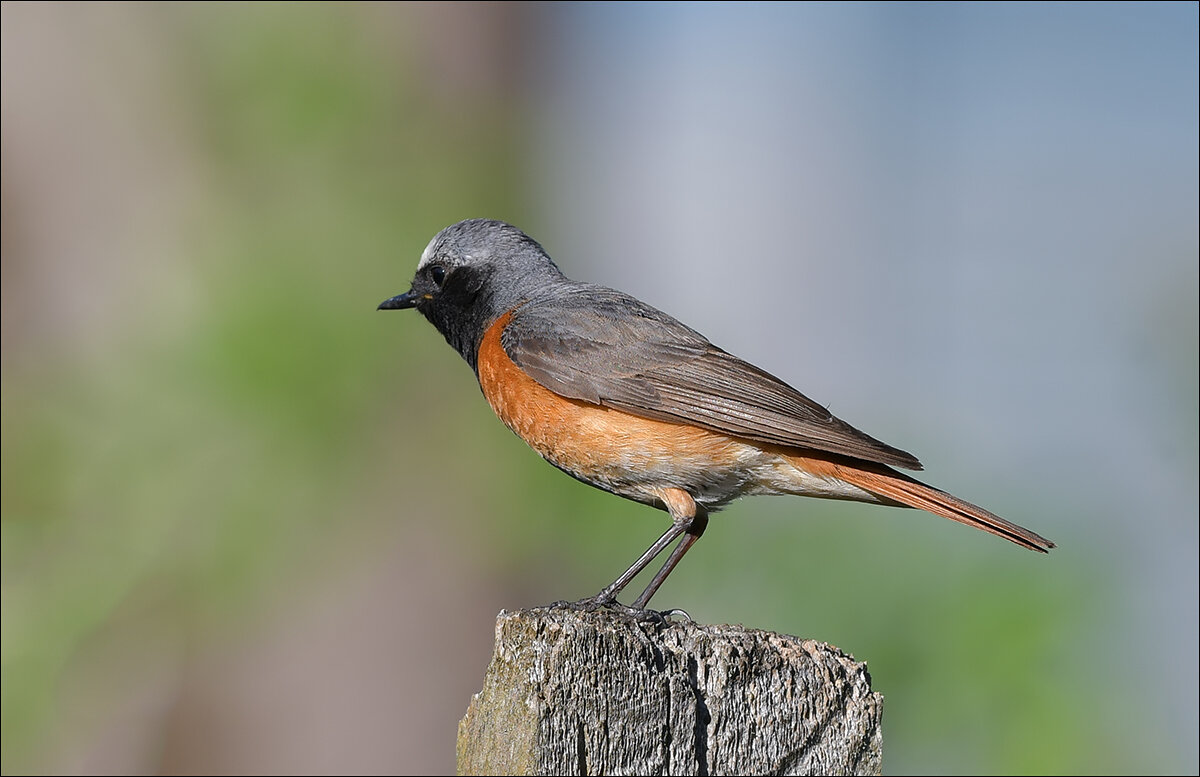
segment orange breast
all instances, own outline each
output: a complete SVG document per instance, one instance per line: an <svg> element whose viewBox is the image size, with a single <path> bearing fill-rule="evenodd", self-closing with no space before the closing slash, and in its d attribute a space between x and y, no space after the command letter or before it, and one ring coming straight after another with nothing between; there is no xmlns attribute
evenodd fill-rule
<svg viewBox="0 0 1200 777"><path fill-rule="evenodd" d="M712 489L742 491L745 459L760 452L740 441L695 426L658 421L556 394L529 377L508 357L499 338L512 316L511 311L500 318L487 330L479 348L477 362L479 382L487 400L502 421L549 462L594 485L639 501L662 504L665 489L680 488L699 498Z"/></svg>

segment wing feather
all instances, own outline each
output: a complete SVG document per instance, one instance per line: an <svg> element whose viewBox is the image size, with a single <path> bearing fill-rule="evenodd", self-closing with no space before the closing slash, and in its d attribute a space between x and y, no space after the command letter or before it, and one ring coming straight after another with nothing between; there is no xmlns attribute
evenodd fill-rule
<svg viewBox="0 0 1200 777"><path fill-rule="evenodd" d="M553 290L555 296L518 307L500 340L510 358L537 382L560 395L618 409L648 418L696 425L728 435L788 447L815 449L915 470L922 469L916 457L873 438L837 418L826 409L776 377L712 345L706 338L668 315L621 292L583 283Z"/></svg>

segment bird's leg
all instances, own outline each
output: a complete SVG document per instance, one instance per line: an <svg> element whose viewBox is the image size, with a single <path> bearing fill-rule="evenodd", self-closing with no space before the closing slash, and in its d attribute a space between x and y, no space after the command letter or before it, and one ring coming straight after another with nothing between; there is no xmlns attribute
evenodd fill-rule
<svg viewBox="0 0 1200 777"><path fill-rule="evenodd" d="M617 579L597 594L574 603L574 606L586 609L595 609L616 604L616 597L628 584L634 578L644 570L646 566L668 546L686 531L686 525L678 521L674 521L671 527Z"/></svg>
<svg viewBox="0 0 1200 777"><path fill-rule="evenodd" d="M650 599L690 548L702 535L708 523L707 511L702 507L696 505L694 514L684 527L684 536L664 564L632 606L634 610L644 610Z"/></svg>
<svg viewBox="0 0 1200 777"><path fill-rule="evenodd" d="M614 607L634 613L644 611L646 604L687 551L703 533L708 521L707 512L695 502L688 493L680 489L664 489L661 497L673 519L672 526L616 580L596 595L576 602L574 606L587 609L595 609L601 607ZM683 534L683 538L675 548L663 566L631 608L626 608L616 603L616 596L666 548Z"/></svg>

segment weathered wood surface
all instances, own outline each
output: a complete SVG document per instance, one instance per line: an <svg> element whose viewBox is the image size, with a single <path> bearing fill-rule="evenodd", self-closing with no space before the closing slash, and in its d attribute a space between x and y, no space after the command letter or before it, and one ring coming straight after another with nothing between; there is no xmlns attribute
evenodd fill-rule
<svg viewBox="0 0 1200 777"><path fill-rule="evenodd" d="M475 695L458 729L458 773L463 774L683 774L880 775L882 696L871 691L867 668L828 644L734 626L707 626L688 621L663 623L640 622L612 612L579 612L560 607L499 613L495 649L481 692Z"/></svg>

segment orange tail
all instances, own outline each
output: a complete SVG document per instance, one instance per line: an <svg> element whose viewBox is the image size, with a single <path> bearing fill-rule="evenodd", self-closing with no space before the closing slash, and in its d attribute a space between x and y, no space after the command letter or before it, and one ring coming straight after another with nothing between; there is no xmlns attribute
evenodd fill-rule
<svg viewBox="0 0 1200 777"><path fill-rule="evenodd" d="M901 505L923 510L985 531L1032 550L1044 553L1055 547L1054 543L1029 530L1008 521L984 509L914 479L887 466L864 462L842 463L835 461L794 457L795 463L804 469L827 477L831 476Z"/></svg>

